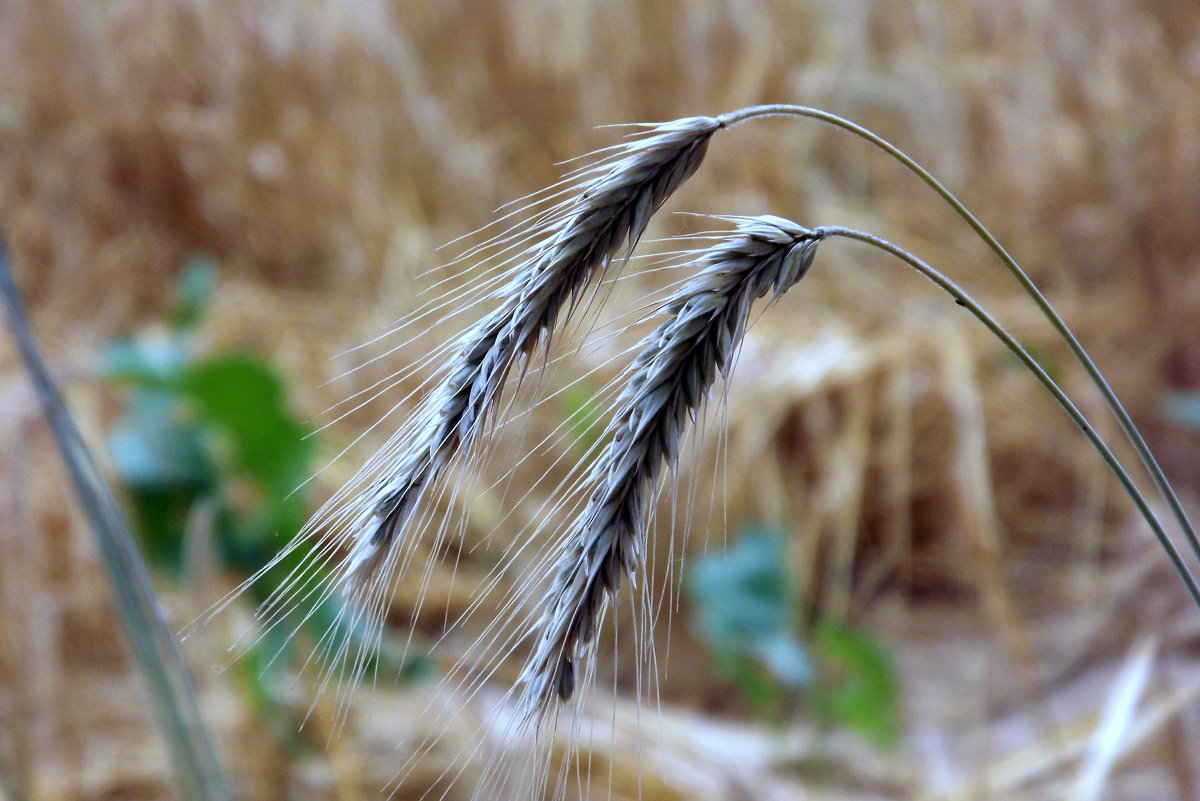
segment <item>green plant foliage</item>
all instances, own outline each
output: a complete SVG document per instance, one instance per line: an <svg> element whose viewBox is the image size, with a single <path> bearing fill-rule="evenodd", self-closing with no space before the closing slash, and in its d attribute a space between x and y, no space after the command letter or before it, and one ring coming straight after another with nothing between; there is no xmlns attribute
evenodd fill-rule
<svg viewBox="0 0 1200 801"><path fill-rule="evenodd" d="M1179 426L1200 432L1200 392L1186 392L1170 393L1163 400L1163 416L1169 421Z"/></svg>
<svg viewBox="0 0 1200 801"><path fill-rule="evenodd" d="M884 645L866 633L832 620L822 620L812 631L811 648L820 666L820 677L811 696L812 708L817 717L828 724L840 725L882 748L893 748L899 743L899 679L894 659Z"/></svg>
<svg viewBox="0 0 1200 801"><path fill-rule="evenodd" d="M841 726L881 747L893 747L899 739L898 711L899 681L894 662L887 648L864 632L834 621L823 621L813 628L807 643L798 636L797 590L787 570L785 532L769 529L751 529L740 534L726 552L703 555L685 576L685 585L697 632L710 649L719 672L731 681L756 715L772 723L784 723L789 709L802 700L811 718L822 728Z"/></svg>
<svg viewBox="0 0 1200 801"><path fill-rule="evenodd" d="M255 354L243 352L203 355L196 351L193 335L212 293L212 266L206 259L192 259L181 275L167 333L115 342L102 357L100 367L103 376L128 388L128 404L109 441L112 462L136 509L141 536L156 565L177 578L182 575L184 543L190 517L201 504L214 512L221 558L225 566L246 575L255 571L277 551L278 537L295 535L307 515L304 494L296 491L308 473L315 443L304 425L289 411L283 381L271 365Z"/></svg>
<svg viewBox="0 0 1200 801"><path fill-rule="evenodd" d="M299 489L309 473L316 443L305 426L289 409L284 381L271 364L252 352L201 354L193 337L213 292L212 265L205 259L193 259L182 273L166 332L113 342L100 359L100 374L127 390L127 404L108 441L112 464L132 503L142 544L153 565L176 580L185 579L187 543L201 517L210 522L217 557L223 568L243 578L254 574L278 552L280 545L296 535L307 517L306 497ZM268 633L251 648L241 668L252 704L284 743L295 744L294 723L286 720L281 703L293 648L290 638ZM306 596L291 613L295 624L304 621L326 657L369 641L359 616L348 613L339 597ZM428 671L427 659L405 659L399 649L372 642L360 670L416 678ZM262 577L250 589L251 600L262 601L278 586L276 578ZM285 575L306 557L306 549L292 550L278 574ZM327 575L313 567L312 582L325 582Z"/></svg>
<svg viewBox="0 0 1200 801"><path fill-rule="evenodd" d="M597 403L595 389L584 384L573 384L564 390L560 397L560 410L569 431L576 455L583 456L591 453L603 434L605 417L601 405Z"/></svg>
<svg viewBox="0 0 1200 801"><path fill-rule="evenodd" d="M195 254L186 263L176 287L175 302L170 317L170 321L173 328L180 331L186 331L195 327L200 321L211 299L215 283L215 266L210 257L202 254Z"/></svg>
<svg viewBox="0 0 1200 801"><path fill-rule="evenodd" d="M708 554L700 558L685 579L697 630L712 652L720 673L731 680L757 715L776 721L789 693L794 694L810 682L813 674L806 650L795 634L795 591L784 566L784 537L779 531L756 529L744 532L724 554Z"/></svg>

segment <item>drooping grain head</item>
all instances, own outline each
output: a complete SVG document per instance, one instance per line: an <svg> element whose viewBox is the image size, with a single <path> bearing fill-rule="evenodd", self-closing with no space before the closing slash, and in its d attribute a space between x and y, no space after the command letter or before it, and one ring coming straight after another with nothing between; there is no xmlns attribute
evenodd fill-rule
<svg viewBox="0 0 1200 801"><path fill-rule="evenodd" d="M425 411L428 419L411 451L419 457L405 460L391 480L381 482L367 541L372 547L391 540L402 526L419 494L442 472L454 452L468 448L518 359L531 353L554 330L563 309L569 307L599 271L604 270L624 245L627 254L641 237L654 212L699 166L712 133L720 126L713 118L697 117L664 124L627 147L625 155L588 182L547 227L545 239L534 244L527 259L517 265L502 292L503 304L471 329Z"/></svg>
<svg viewBox="0 0 1200 801"><path fill-rule="evenodd" d="M610 441L589 475L594 492L575 525L575 533L557 564L556 574L536 626L536 645L522 677L526 708L532 719L542 719L556 698L568 701L576 688L582 663L588 658L607 599L615 595L623 577L634 575L641 557L652 490L664 466L673 466L688 423L704 405L716 376L727 374L747 326L752 303L770 292L775 300L807 273L820 236L778 217L739 218L737 235L702 252L695 262L696 275L671 297L663 310L668 319L643 341L641 351L627 373L626 386L606 435Z"/></svg>

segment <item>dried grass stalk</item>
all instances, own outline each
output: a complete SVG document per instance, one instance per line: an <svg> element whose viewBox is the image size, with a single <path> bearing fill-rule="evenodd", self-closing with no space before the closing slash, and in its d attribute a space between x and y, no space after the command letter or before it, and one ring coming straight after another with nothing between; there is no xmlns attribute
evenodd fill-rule
<svg viewBox="0 0 1200 801"><path fill-rule="evenodd" d="M623 576L633 576L642 551L643 535L654 486L664 466L674 467L689 418L694 420L718 374L726 378L747 326L752 303L770 292L776 300L803 276L812 262L820 236L778 217L737 218L738 235L704 251L694 264L698 273L669 299L664 310L670 317L643 341L640 354L630 368L614 419L606 433L609 444L592 469L588 481L596 488L576 524L577 531L561 558L535 627L541 634L522 677L527 711L535 717L549 709L555 697L567 701L574 693L578 667L590 652L608 596L615 596Z"/></svg>

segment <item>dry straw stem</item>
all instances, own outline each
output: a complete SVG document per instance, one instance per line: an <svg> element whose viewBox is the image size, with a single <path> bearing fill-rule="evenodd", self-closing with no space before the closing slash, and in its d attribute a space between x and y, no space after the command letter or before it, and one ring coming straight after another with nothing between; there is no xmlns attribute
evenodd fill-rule
<svg viewBox="0 0 1200 801"><path fill-rule="evenodd" d="M695 262L697 273L667 301L664 311L669 317L641 345L640 353L627 372L626 385L607 433L608 445L592 468L588 481L596 489L576 523L576 531L558 565L535 628L541 634L524 674L526 708L532 717L541 717L557 698L565 701L573 695L580 665L589 653L608 598L615 596L623 576L633 576L641 555L652 492L663 466L674 467L688 420L695 420L718 374L726 379L747 327L752 303L770 292L776 300L805 274L813 260L820 235L776 217L737 218L738 235L705 250Z"/></svg>

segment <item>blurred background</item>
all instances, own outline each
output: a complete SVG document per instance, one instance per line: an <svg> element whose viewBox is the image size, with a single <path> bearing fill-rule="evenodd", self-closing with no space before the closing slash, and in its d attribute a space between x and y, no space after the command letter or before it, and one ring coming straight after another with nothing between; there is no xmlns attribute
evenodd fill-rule
<svg viewBox="0 0 1200 801"><path fill-rule="evenodd" d="M905 0L901 2L614 0L280 2L0 0L0 225L48 362L130 514L174 626L179 629L261 564L388 434L385 422L298 495L290 491L378 421L405 394L399 389L307 436L336 415L324 411L431 351L440 333L348 354L419 304L417 274L448 259L438 247L491 221L495 207L554 183L564 160L619 141L607 124L664 120L774 101L819 106L864 124L898 144L958 193L1042 286L1114 383L1195 517L1200 430L1200 8L1178 0ZM572 756L592 772L567 794L649 799L838 798L1200 798L1200 614L1097 456L1040 387L958 308L905 270L851 243L827 243L809 277L753 328L713 435L696 443L679 471L700 490L687 539L658 527L646 580L679 596L657 625L658 685L641 707L653 735L635 738L637 669L631 654L606 659L619 700L601 705L613 731ZM92 541L9 338L0 347L0 791L15 801L177 798L173 776ZM483 489L445 512L464 522L428 587L399 586L388 617L392 640L415 636L408 657L380 652L381 680L354 693L343 722L297 648L270 664L255 653L227 668L229 633L219 622L188 639L184 651L239 799L376 799L425 732L421 711L453 658L421 655L495 567L507 529L529 522L520 504ZM816 122L770 119L716 134L704 165L665 210L723 214L777 213L806 225L841 224L884 235L951 273L1021 337L1108 437L1118 434L1066 352L992 256L928 188L866 144ZM482 768L467 760L455 782L444 772L481 725L471 704L397 787L396 798L469 798ZM605 413L584 384L534 414L529 437ZM562 456L513 443L479 469L542 488L535 477ZM582 350L558 373L563 384L604 355ZM657 234L680 231L679 218L662 214ZM246 618L257 589L228 616Z"/></svg>

